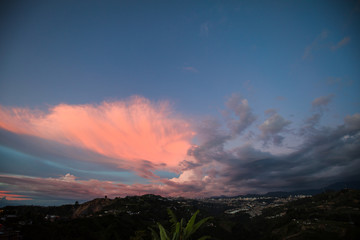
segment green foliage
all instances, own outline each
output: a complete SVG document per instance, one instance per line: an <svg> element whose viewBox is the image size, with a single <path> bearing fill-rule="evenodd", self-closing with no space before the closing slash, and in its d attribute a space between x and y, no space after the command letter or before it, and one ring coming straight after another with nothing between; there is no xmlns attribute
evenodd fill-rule
<svg viewBox="0 0 360 240"><path fill-rule="evenodd" d="M196 218L199 212L199 210L196 211L192 216L185 227L184 226L184 219L182 218L180 222L178 222L175 214L169 209L167 209L170 220L169 220L171 224L172 222L171 228L171 232L166 231L166 230L159 222L158 224L159 232L159 236L157 233L154 229L150 228L149 228L152 234L152 236L153 240L189 240L198 229L212 217L208 217L200 220L201 221L196 222ZM211 237L209 236L203 236L198 239L199 240L203 240L208 239Z"/></svg>

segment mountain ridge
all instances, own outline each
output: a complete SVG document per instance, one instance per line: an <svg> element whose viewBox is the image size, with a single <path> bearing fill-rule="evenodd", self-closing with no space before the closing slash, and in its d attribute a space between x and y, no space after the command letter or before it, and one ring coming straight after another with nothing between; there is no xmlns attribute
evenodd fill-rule
<svg viewBox="0 0 360 240"><path fill-rule="evenodd" d="M350 181L348 182L338 182L334 183L322 188L308 189L299 190L291 191L276 191L268 192L263 194L259 194L253 193L255 194L249 194L230 196L226 196L222 195L218 196L214 196L210 197L215 199L222 198L226 198L255 197L287 197L297 195L314 195L322 193L328 191L336 191L349 188L349 189L353 189L360 190L360 181Z"/></svg>

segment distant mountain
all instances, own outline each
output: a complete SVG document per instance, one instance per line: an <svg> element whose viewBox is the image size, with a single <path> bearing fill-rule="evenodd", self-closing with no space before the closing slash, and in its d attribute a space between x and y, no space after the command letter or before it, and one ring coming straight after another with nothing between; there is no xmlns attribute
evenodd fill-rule
<svg viewBox="0 0 360 240"><path fill-rule="evenodd" d="M336 191L344 189L353 189L360 190L360 182L358 181L355 181L351 182L338 182L330 185L323 188L315 189L308 189L292 191L288 192L284 191L281 191L269 192L265 194L250 194L234 196L216 196L210 197L215 199L224 198L231 198L246 197L250 198L255 197L287 197L297 195L314 195L328 191L332 191L330 190Z"/></svg>
<svg viewBox="0 0 360 240"><path fill-rule="evenodd" d="M360 190L360 182L354 182L356 181L352 182L338 182L330 185L323 188L316 189L312 189L300 190L296 191L288 192L288 196L293 195L314 195L328 191L338 191L344 189L353 189Z"/></svg>
<svg viewBox="0 0 360 240"><path fill-rule="evenodd" d="M354 181L352 182L340 182L332 184L325 188L325 189L334 190L351 189L355 189L360 190L360 182L358 181Z"/></svg>

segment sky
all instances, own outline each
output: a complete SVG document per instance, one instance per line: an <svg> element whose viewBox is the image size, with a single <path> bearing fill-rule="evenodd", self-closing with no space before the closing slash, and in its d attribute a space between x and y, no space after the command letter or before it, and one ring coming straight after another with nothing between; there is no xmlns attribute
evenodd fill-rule
<svg viewBox="0 0 360 240"><path fill-rule="evenodd" d="M0 12L0 196L2 204L21 203L28 204L55 205L107 196L111 198L130 195L159 194L164 196L203 197L320 188L336 182L360 180L360 51L360 1L112 1L35 1L1 1Z"/></svg>

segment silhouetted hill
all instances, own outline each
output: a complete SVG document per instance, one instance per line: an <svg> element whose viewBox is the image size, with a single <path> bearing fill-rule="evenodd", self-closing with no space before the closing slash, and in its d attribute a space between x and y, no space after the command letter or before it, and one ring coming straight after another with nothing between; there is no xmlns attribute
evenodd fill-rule
<svg viewBox="0 0 360 240"><path fill-rule="evenodd" d="M214 217L204 228L199 230L199 235L209 235L216 239L250 239L254 240L277 239L357 239L360 234L360 190L344 189L340 191L326 191L312 197L306 197L290 200L294 198L281 198L275 197L269 202L260 197L247 200L232 199L222 200L206 199L198 200L179 198L166 198L155 195L134 196L114 199L100 198L89 201L82 204L66 205L55 207L23 206L11 206L0 209L0 222L3 226L2 233L21 233L24 239L152 239L148 227L156 227L157 221L167 228L171 226L166 209L171 208L179 219L183 217L187 219L194 213L196 209L200 209L199 218L210 216ZM273 195L283 195L285 192L277 192Z"/></svg>
<svg viewBox="0 0 360 240"><path fill-rule="evenodd" d="M75 218L78 217L86 216L94 214L100 211L105 207L111 204L113 200L111 200L107 198L98 198L91 201L86 202L77 207L77 208L73 214L72 216Z"/></svg>
<svg viewBox="0 0 360 240"><path fill-rule="evenodd" d="M330 191L319 194L311 198L307 198L289 203L279 208L267 209L260 218L256 219L253 224L265 224L266 227L263 229L261 235L267 236L271 236L275 239L357 239L360 235L360 190L344 189L340 191Z"/></svg>

